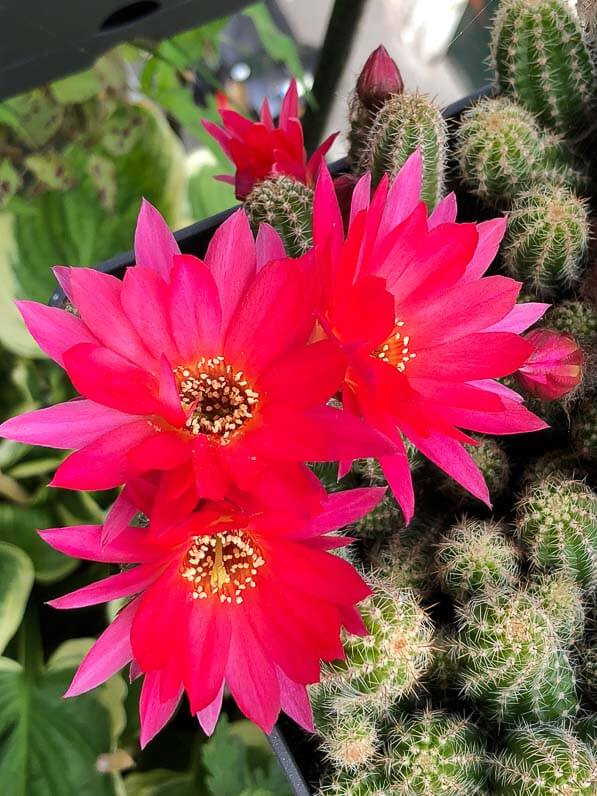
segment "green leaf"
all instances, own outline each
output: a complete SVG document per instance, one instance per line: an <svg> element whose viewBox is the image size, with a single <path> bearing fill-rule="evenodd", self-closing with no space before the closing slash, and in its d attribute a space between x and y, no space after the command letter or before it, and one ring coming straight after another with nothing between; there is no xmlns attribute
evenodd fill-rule
<svg viewBox="0 0 597 796"><path fill-rule="evenodd" d="M131 774L124 779L127 796L200 796L201 792L197 788L190 774L160 769L156 769L147 772Z"/></svg>
<svg viewBox="0 0 597 796"><path fill-rule="evenodd" d="M128 84L126 66L124 59L119 49L115 49L99 58L94 65L93 70L97 76L101 87L105 90L117 93L121 93L126 90Z"/></svg>
<svg viewBox="0 0 597 796"><path fill-rule="evenodd" d="M120 157L130 152L143 135L143 114L134 106L121 105L105 125L102 140L102 145L109 155Z"/></svg>
<svg viewBox="0 0 597 796"><path fill-rule="evenodd" d="M59 129L63 119L63 110L49 92L41 89L37 89L26 94L22 94L0 103L0 123L9 127L17 138L30 149L37 149L44 146L55 134Z"/></svg>
<svg viewBox="0 0 597 796"><path fill-rule="evenodd" d="M87 173L95 186L99 202L106 212L113 213L116 199L117 186L116 179L116 168L114 162L106 157L98 154L92 154L89 159L87 166Z"/></svg>
<svg viewBox="0 0 597 796"><path fill-rule="evenodd" d="M8 642L12 637L21 623L33 583L33 566L29 558L22 550L15 546L4 542L0 542L0 653L3 652Z"/></svg>
<svg viewBox="0 0 597 796"><path fill-rule="evenodd" d="M55 152L46 152L42 155L31 155L25 158L25 164L43 186L52 189L63 191L67 190L72 187L74 181L72 172L66 160L59 154Z"/></svg>
<svg viewBox="0 0 597 796"><path fill-rule="evenodd" d="M99 76L94 69L88 69L50 84L49 89L58 102L64 105L77 103L81 103L91 98L100 91L102 86Z"/></svg>
<svg viewBox="0 0 597 796"><path fill-rule="evenodd" d="M27 554L33 565L35 572L35 578L40 582L49 583L59 580L77 567L79 559L72 559L54 550L42 540L36 530L52 527L54 523L52 515L46 509L18 506L2 502L0 506L0 541L9 543L18 547Z"/></svg>
<svg viewBox="0 0 597 796"><path fill-rule="evenodd" d="M22 182L21 176L14 167L9 159L5 158L0 160L0 210L5 208L10 199L14 196L20 187Z"/></svg>
<svg viewBox="0 0 597 796"><path fill-rule="evenodd" d="M97 757L111 750L110 714L92 692L73 699L62 699L75 671L71 661L57 662L37 674L25 669L18 663L3 657L0 662L0 792L6 796L117 796L117 779L113 775L101 774L97 768Z"/></svg>
<svg viewBox="0 0 597 796"><path fill-rule="evenodd" d="M201 220L235 205L237 201L234 194L234 186L214 179L218 175L229 171L229 164L217 161L208 150L199 150L189 156L188 165L190 174L188 184L189 201L192 215L194 220Z"/></svg>
<svg viewBox="0 0 597 796"><path fill-rule="evenodd" d="M271 15L266 5L261 2L246 9L241 13L251 18L264 49L274 61L285 64L289 70L299 81L303 82L303 69L297 47L292 39L277 28Z"/></svg>

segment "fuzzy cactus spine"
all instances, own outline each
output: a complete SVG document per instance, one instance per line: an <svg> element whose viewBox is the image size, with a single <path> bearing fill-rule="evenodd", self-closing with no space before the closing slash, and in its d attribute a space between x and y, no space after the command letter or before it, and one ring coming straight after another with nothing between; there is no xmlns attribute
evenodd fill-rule
<svg viewBox="0 0 597 796"><path fill-rule="evenodd" d="M533 113L537 114L543 124L570 135L587 128L594 119L597 82L597 75L578 20L566 0L502 0L493 22L491 48L493 65L496 72L498 86L503 92L511 94Z"/></svg>
<svg viewBox="0 0 597 796"><path fill-rule="evenodd" d="M579 281L588 249L589 225L587 203L567 187L541 185L518 197L513 206L503 251L505 263L512 276L523 281L528 289L540 296L553 297L575 286Z"/></svg>
<svg viewBox="0 0 597 796"><path fill-rule="evenodd" d="M426 96L411 91L389 97L376 116L362 153L358 168L360 172L371 171L374 185L378 183L385 173L395 176L411 154L419 148L423 163L423 184L421 197L431 211L443 195L448 140L447 125L440 112Z"/></svg>
<svg viewBox="0 0 597 796"><path fill-rule="evenodd" d="M320 737L320 746L327 760L339 771L356 771L364 767L371 767L374 763L378 753L380 742L379 733L376 724L375 717L365 710L356 709L348 711L336 712L329 703L324 709L317 711L321 717L315 726Z"/></svg>
<svg viewBox="0 0 597 796"><path fill-rule="evenodd" d="M585 616L584 594L573 579L558 573L540 575L531 581L529 585L529 592L537 601L539 605L552 622L553 627L564 647L570 647L581 638L584 630Z"/></svg>
<svg viewBox="0 0 597 796"><path fill-rule="evenodd" d="M274 176L257 183L245 200L244 206L252 226L256 231L260 223L269 223L280 234L288 254L292 256L301 256L312 244L312 230L311 225L313 201L312 189L288 176Z"/></svg>

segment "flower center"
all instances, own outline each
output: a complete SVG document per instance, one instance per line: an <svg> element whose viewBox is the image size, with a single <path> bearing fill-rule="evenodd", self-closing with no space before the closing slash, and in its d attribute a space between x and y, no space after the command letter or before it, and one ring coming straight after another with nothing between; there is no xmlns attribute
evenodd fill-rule
<svg viewBox="0 0 597 796"><path fill-rule="evenodd" d="M259 548L244 531L236 529L220 533L193 537L193 543L189 549L181 566L181 574L192 586L193 599L205 599L211 596L218 596L220 602L242 604L244 590L255 587L256 583L254 578L258 570L265 563Z"/></svg>
<svg viewBox="0 0 597 796"><path fill-rule="evenodd" d="M251 418L260 395L251 388L242 371L235 371L232 366L226 363L224 357L218 356L210 359L202 358L193 366L182 366L175 368L174 372L178 382L181 405L187 411L192 409L185 425L193 435L204 434L219 437L221 444L227 444L233 435Z"/></svg>
<svg viewBox="0 0 597 796"><path fill-rule="evenodd" d="M409 347L410 337L403 334L404 322L396 319L394 329L385 341L374 350L371 355L394 366L398 371L403 372L408 361L416 357L416 353L409 353Z"/></svg>

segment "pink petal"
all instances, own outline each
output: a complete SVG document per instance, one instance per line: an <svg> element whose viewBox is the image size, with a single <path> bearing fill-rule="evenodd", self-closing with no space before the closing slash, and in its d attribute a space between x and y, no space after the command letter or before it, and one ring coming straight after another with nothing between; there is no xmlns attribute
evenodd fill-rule
<svg viewBox="0 0 597 796"><path fill-rule="evenodd" d="M260 223L256 240L256 266L258 271L271 260L282 259L286 256L284 245L277 231L269 223Z"/></svg>
<svg viewBox="0 0 597 796"><path fill-rule="evenodd" d="M358 181L353 191L352 196L350 212L349 226L352 225L356 216L360 211L368 209L370 203L371 193L371 176L370 172L366 172Z"/></svg>
<svg viewBox="0 0 597 796"><path fill-rule="evenodd" d="M279 118L279 128L284 129L287 127L289 119L294 118L298 118L299 113L298 104L298 91L295 78L292 77L289 86L282 101Z"/></svg>
<svg viewBox="0 0 597 796"><path fill-rule="evenodd" d="M59 609L79 608L97 604L139 593L146 589L156 578L160 569L154 564L143 564L128 570L108 577L48 602L53 607Z"/></svg>
<svg viewBox="0 0 597 796"><path fill-rule="evenodd" d="M231 137L229 133L213 122L208 120L202 119L201 122L204 128L210 136L214 138L229 159L232 159L230 147L230 143ZM234 184L234 180L232 178L232 184Z"/></svg>
<svg viewBox="0 0 597 796"><path fill-rule="evenodd" d="M137 563L151 561L159 556L158 550L153 549L145 529L129 527L114 540L107 543L103 543L102 536L103 527L98 525L83 525L61 528L56 528L39 531L39 535L54 549L72 557L107 563Z"/></svg>
<svg viewBox="0 0 597 796"><path fill-rule="evenodd" d="M364 516L379 504L387 490L383 487L376 488L359 488L333 493L329 495L323 511L311 522L310 531L314 533L321 534L347 526Z"/></svg>
<svg viewBox="0 0 597 796"><path fill-rule="evenodd" d="M418 148L408 158L394 179L389 190L379 229L379 237L382 238L414 212L420 200L422 183L423 165L421 153Z"/></svg>
<svg viewBox="0 0 597 796"><path fill-rule="evenodd" d="M474 254L467 267L461 281L464 283L469 282L482 276L487 270L497 254L499 247L505 233L507 225L507 217L501 217L477 224L478 240L477 247Z"/></svg>
<svg viewBox="0 0 597 796"><path fill-rule="evenodd" d="M281 709L300 726L308 732L315 732L312 709L309 700L305 686L295 682L286 676L282 670L278 667L277 674L280 690L280 695Z"/></svg>
<svg viewBox="0 0 597 796"><path fill-rule="evenodd" d="M488 391L499 396L500 398L514 401L518 403L523 403L524 401L523 397L513 390L498 382L491 379L482 379L468 382L469 385L473 387Z"/></svg>
<svg viewBox="0 0 597 796"><path fill-rule="evenodd" d="M135 259L137 267L152 270L165 280L169 280L174 255L180 254L180 250L173 235L165 221L157 209L143 198L137 222L134 241Z"/></svg>
<svg viewBox="0 0 597 796"><path fill-rule="evenodd" d="M485 331L496 332L503 332L522 333L541 318L551 305L543 303L534 302L516 304L510 312L502 320L487 328Z"/></svg>
<svg viewBox="0 0 597 796"><path fill-rule="evenodd" d="M175 713L182 696L182 686L175 696L163 702L160 696L161 689L162 671L150 672L145 675L140 698L140 720L141 724L140 745L142 749L159 733Z"/></svg>
<svg viewBox="0 0 597 796"><path fill-rule="evenodd" d="M176 431L159 431L143 440L129 451L128 460L132 468L141 474L149 469L156 470L170 470L190 460L192 447L188 437Z"/></svg>
<svg viewBox="0 0 597 796"><path fill-rule="evenodd" d="M132 652L130 642L130 629L137 607L135 599L123 608L91 648L80 665L64 697L77 696L90 690L103 683L127 664L132 658Z"/></svg>
<svg viewBox="0 0 597 796"><path fill-rule="evenodd" d="M218 291L213 275L202 261L190 255L175 256L170 289L169 301L171 329L183 362L187 364L203 356L210 357L217 353L221 335L222 313Z"/></svg>
<svg viewBox="0 0 597 796"><path fill-rule="evenodd" d="M188 637L183 665L184 681L192 712L197 713L201 710L210 708L216 700L224 682L224 674L228 659L231 633L231 625L228 616L211 601L205 600L201 606L194 606L190 613Z"/></svg>
<svg viewBox="0 0 597 796"><path fill-rule="evenodd" d="M161 409L160 414L170 423L176 427L182 427L186 421L187 415L181 404L178 383L171 365L166 356L162 355L160 362L160 379L159 384L158 399L161 405Z"/></svg>
<svg viewBox="0 0 597 796"><path fill-rule="evenodd" d="M457 215L457 202L455 193L451 192L439 202L429 217L428 222L428 228L432 229L440 224L447 223L455 223Z"/></svg>
<svg viewBox="0 0 597 796"><path fill-rule="evenodd" d="M64 352L78 343L98 343L97 339L81 319L72 314L61 309L50 307L31 301L20 300L15 302L31 335L45 353L52 359L64 367L63 358Z"/></svg>
<svg viewBox="0 0 597 796"><path fill-rule="evenodd" d="M155 432L153 428L148 422L143 420L124 425L100 437L90 444L67 457L59 467L50 485L68 489L108 489L122 484L127 478L130 470L127 459L128 450Z"/></svg>
<svg viewBox="0 0 597 796"><path fill-rule="evenodd" d="M27 444L51 447L62 449L76 449L88 445L104 434L119 428L135 419L129 415L86 399L76 399L43 409L35 410L5 421L0 427L0 436Z"/></svg>
<svg viewBox="0 0 597 796"><path fill-rule="evenodd" d="M333 263L339 256L344 237L342 217L333 182L327 167L323 166L320 171L315 188L314 197L313 224L313 237L315 244L324 246L329 245L330 249L330 256Z"/></svg>
<svg viewBox="0 0 597 796"><path fill-rule="evenodd" d="M227 328L231 317L255 275L256 269L256 260L255 245L246 213L241 209L234 213L217 229L210 242L205 257L205 262L210 270L217 286L220 298L222 317L222 334Z"/></svg>
<svg viewBox="0 0 597 796"><path fill-rule="evenodd" d="M174 342L170 325L167 288L162 278L152 271L141 268L128 268L122 282L121 304L132 326L146 346L158 361L163 353L171 361L177 361L178 351Z"/></svg>
<svg viewBox="0 0 597 796"><path fill-rule="evenodd" d="M130 522L137 513L138 509L131 497L129 488L125 486L120 493L108 511L103 524L101 542L102 546L107 545L118 537L128 527Z"/></svg>
<svg viewBox="0 0 597 796"><path fill-rule="evenodd" d="M217 696L209 706L195 713L201 727L207 736L211 736L212 735L218 720L221 711L224 691L224 681L223 681Z"/></svg>
<svg viewBox="0 0 597 796"><path fill-rule="evenodd" d="M379 461L390 488L402 510L406 525L410 522L414 514L415 498L411 471L410 466L406 452L404 448L404 444L401 439L401 450L397 455L390 457L380 457Z"/></svg>

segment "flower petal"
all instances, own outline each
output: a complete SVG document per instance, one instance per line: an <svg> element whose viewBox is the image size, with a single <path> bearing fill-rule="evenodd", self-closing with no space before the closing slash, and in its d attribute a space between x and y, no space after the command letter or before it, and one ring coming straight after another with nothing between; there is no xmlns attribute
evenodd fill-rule
<svg viewBox="0 0 597 796"><path fill-rule="evenodd" d="M161 688L162 672L150 672L145 675L140 697L140 721L141 725L140 744L142 749L157 735L174 715L182 696L182 686L176 695L163 702L161 698Z"/></svg>
<svg viewBox="0 0 597 796"><path fill-rule="evenodd" d="M159 557L159 550L152 548L151 541L146 530L128 526L125 533L121 533L116 540L106 543L102 542L102 533L103 527L98 525L82 525L62 528L56 528L38 531L43 540L53 548L69 556L86 560L109 563L140 563L154 560Z"/></svg>
<svg viewBox="0 0 597 796"><path fill-rule="evenodd" d="M147 200L143 199L137 221L134 242L135 257L136 265L144 269L150 269L168 282L174 256L181 253L173 234L157 209L150 204Z"/></svg>
<svg viewBox="0 0 597 796"><path fill-rule="evenodd" d="M278 668L277 673L280 690L280 695L281 709L300 726L308 732L315 733L313 713L305 686L295 682L286 676L282 670Z"/></svg>
<svg viewBox="0 0 597 796"><path fill-rule="evenodd" d="M63 358L64 352L73 346L82 343L92 343L97 344L98 340L86 326L81 319L66 311L58 308L46 306L33 301L20 300L15 302L23 318L29 332L40 347L48 356L62 366L64 366Z"/></svg>
<svg viewBox="0 0 597 796"><path fill-rule="evenodd" d="M224 690L224 682L223 680L220 689L214 700L207 707L197 711L196 716L202 729L209 738L212 735L221 712Z"/></svg>
<svg viewBox="0 0 597 796"><path fill-rule="evenodd" d="M154 564L143 564L128 570L108 577L48 602L52 607L60 609L79 608L97 604L139 593L148 587L156 578L160 569Z"/></svg>
<svg viewBox="0 0 597 796"><path fill-rule="evenodd" d="M201 356L210 357L218 353L221 335L222 311L216 283L212 274L204 262L195 257L188 255L175 256L169 293L169 307L172 332L182 359L183 364L197 361Z"/></svg>

